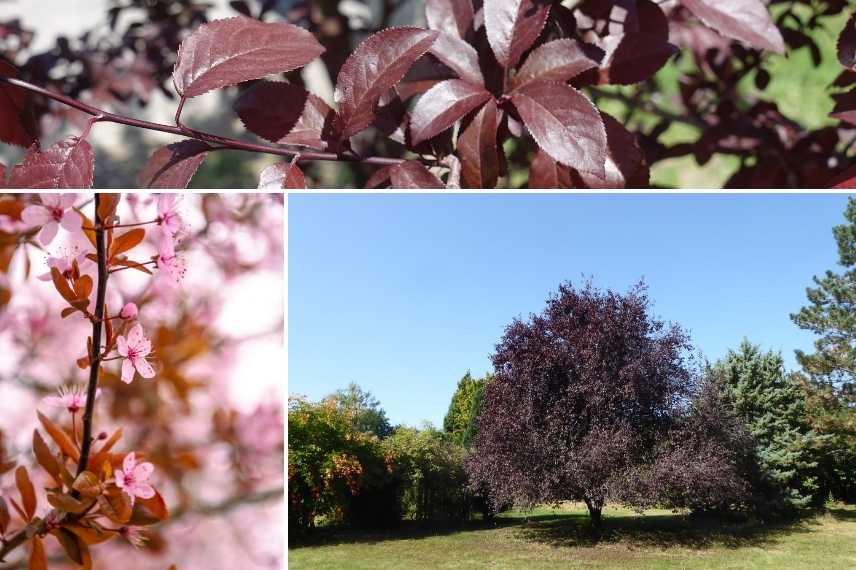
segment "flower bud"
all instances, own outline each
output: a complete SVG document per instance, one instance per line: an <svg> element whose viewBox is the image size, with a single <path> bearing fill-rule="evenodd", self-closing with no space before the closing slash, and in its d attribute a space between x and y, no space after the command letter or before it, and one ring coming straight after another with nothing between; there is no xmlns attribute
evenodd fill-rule
<svg viewBox="0 0 856 570"><path fill-rule="evenodd" d="M99 433L97 437L98 440L106 440L108 437L108 433L103 431Z"/></svg>
<svg viewBox="0 0 856 570"><path fill-rule="evenodd" d="M133 303L126 303L120 312L120 316L125 319L132 319L136 317L138 313L138 307Z"/></svg>

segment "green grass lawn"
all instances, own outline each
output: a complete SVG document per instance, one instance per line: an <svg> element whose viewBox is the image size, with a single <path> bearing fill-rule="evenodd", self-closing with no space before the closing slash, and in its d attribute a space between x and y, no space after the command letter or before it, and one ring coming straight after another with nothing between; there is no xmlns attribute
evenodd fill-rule
<svg viewBox="0 0 856 570"><path fill-rule="evenodd" d="M834 569L856 568L856 506L831 506L826 513L784 525L768 527L750 523L692 519L669 511L648 511L641 515L627 509L609 508L604 509L604 531L599 543L591 538L585 509L579 505L568 505L558 509L543 508L527 513L516 512L505 515L492 525L475 523L461 527L445 529L427 529L414 525L390 532L364 532L322 529L310 545L289 545L289 568L351 568L370 569L403 568L666 568L703 569L707 568Z"/></svg>

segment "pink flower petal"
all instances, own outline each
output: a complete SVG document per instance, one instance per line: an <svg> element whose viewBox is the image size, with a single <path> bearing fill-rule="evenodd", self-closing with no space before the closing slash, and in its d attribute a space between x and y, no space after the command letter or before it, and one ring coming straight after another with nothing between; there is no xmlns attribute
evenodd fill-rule
<svg viewBox="0 0 856 570"><path fill-rule="evenodd" d="M59 207L61 202L61 197L59 194L51 193L40 193L40 198L42 203L47 206L52 207Z"/></svg>
<svg viewBox="0 0 856 570"><path fill-rule="evenodd" d="M21 216L23 222L32 226L45 224L53 219L49 210L41 205L30 205L23 209Z"/></svg>
<svg viewBox="0 0 856 570"><path fill-rule="evenodd" d="M72 208L78 197L78 193L65 193L60 195L60 207L64 209Z"/></svg>
<svg viewBox="0 0 856 570"><path fill-rule="evenodd" d="M122 374L121 378L124 383L129 384L133 381L134 377L134 366L130 359L124 359L122 366Z"/></svg>
<svg viewBox="0 0 856 570"><path fill-rule="evenodd" d="M155 496L155 492L153 487L147 484L140 484L135 487L134 494L139 497L143 499L149 499Z"/></svg>
<svg viewBox="0 0 856 570"><path fill-rule="evenodd" d="M155 372L148 362L143 358L136 358L133 362L134 366L142 377L147 379L155 376Z"/></svg>
<svg viewBox="0 0 856 570"><path fill-rule="evenodd" d="M56 236L58 232L59 226L56 222L52 221L43 226L39 234L39 240L41 244L46 246L51 243Z"/></svg>
<svg viewBox="0 0 856 570"><path fill-rule="evenodd" d="M63 215L60 222L63 228L70 233L74 233L80 231L82 227L82 218L73 210L68 210Z"/></svg>
<svg viewBox="0 0 856 570"><path fill-rule="evenodd" d="M122 357L127 357L128 353L128 344L124 336L121 335L117 337L117 351Z"/></svg>
<svg viewBox="0 0 856 570"><path fill-rule="evenodd" d="M123 462L123 469L125 473L132 473L136 465L136 461L135 452L130 452L124 457Z"/></svg>
<svg viewBox="0 0 856 570"><path fill-rule="evenodd" d="M147 480L152 473L154 469L153 464L148 462L144 462L136 465L133 471L133 475L136 480L141 482Z"/></svg>
<svg viewBox="0 0 856 570"><path fill-rule="evenodd" d="M123 490L125 485L124 481L125 477L123 470L117 469L114 473L114 477L116 486Z"/></svg>
<svg viewBox="0 0 856 570"><path fill-rule="evenodd" d="M130 348L136 349L139 347L140 343L143 338L143 330L141 325L137 322L131 329L128 335L127 343Z"/></svg>

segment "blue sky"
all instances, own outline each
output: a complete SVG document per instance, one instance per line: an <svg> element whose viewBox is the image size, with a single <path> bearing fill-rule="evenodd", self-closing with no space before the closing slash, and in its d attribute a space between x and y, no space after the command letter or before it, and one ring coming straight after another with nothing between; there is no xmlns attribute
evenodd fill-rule
<svg viewBox="0 0 856 570"><path fill-rule="evenodd" d="M788 367L794 367L793 349L811 348L813 336L793 326L788 315L802 307L811 277L838 265L832 226L843 222L845 195L346 195L290 195L288 199L288 306L289 392L317 399L352 381L371 391L381 402L393 424L420 425L424 419L440 426L458 379L469 369L477 376L490 370L489 356L511 319L541 311L547 298L564 279L579 283L589 275L598 287L624 291L641 278L648 284L656 315L687 328L696 350L713 361L744 338L783 353Z"/></svg>

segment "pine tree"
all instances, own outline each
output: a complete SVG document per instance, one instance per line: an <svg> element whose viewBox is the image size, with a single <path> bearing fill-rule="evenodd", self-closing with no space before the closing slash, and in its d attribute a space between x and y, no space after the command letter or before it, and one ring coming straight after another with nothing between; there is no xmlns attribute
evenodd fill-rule
<svg viewBox="0 0 856 570"><path fill-rule="evenodd" d="M847 223L834 227L833 232L838 247L839 263L844 269L841 274L828 270L822 278L815 276L813 280L817 287L806 289L810 304L791 316L795 324L820 336L815 342L816 353L810 354L797 350L796 355L798 361L812 381L832 386L840 395L855 404L854 383L856 379L856 199L850 198L845 213Z"/></svg>
<svg viewBox="0 0 856 570"><path fill-rule="evenodd" d="M797 378L786 373L781 353L762 352L759 347L744 340L737 351L730 350L725 358L716 363L712 369L722 375L729 398L734 409L746 424L756 443L756 455L762 471L773 487L779 490L786 503L794 507L806 506L818 498L817 462L814 451L816 436L807 422L805 395Z"/></svg>

